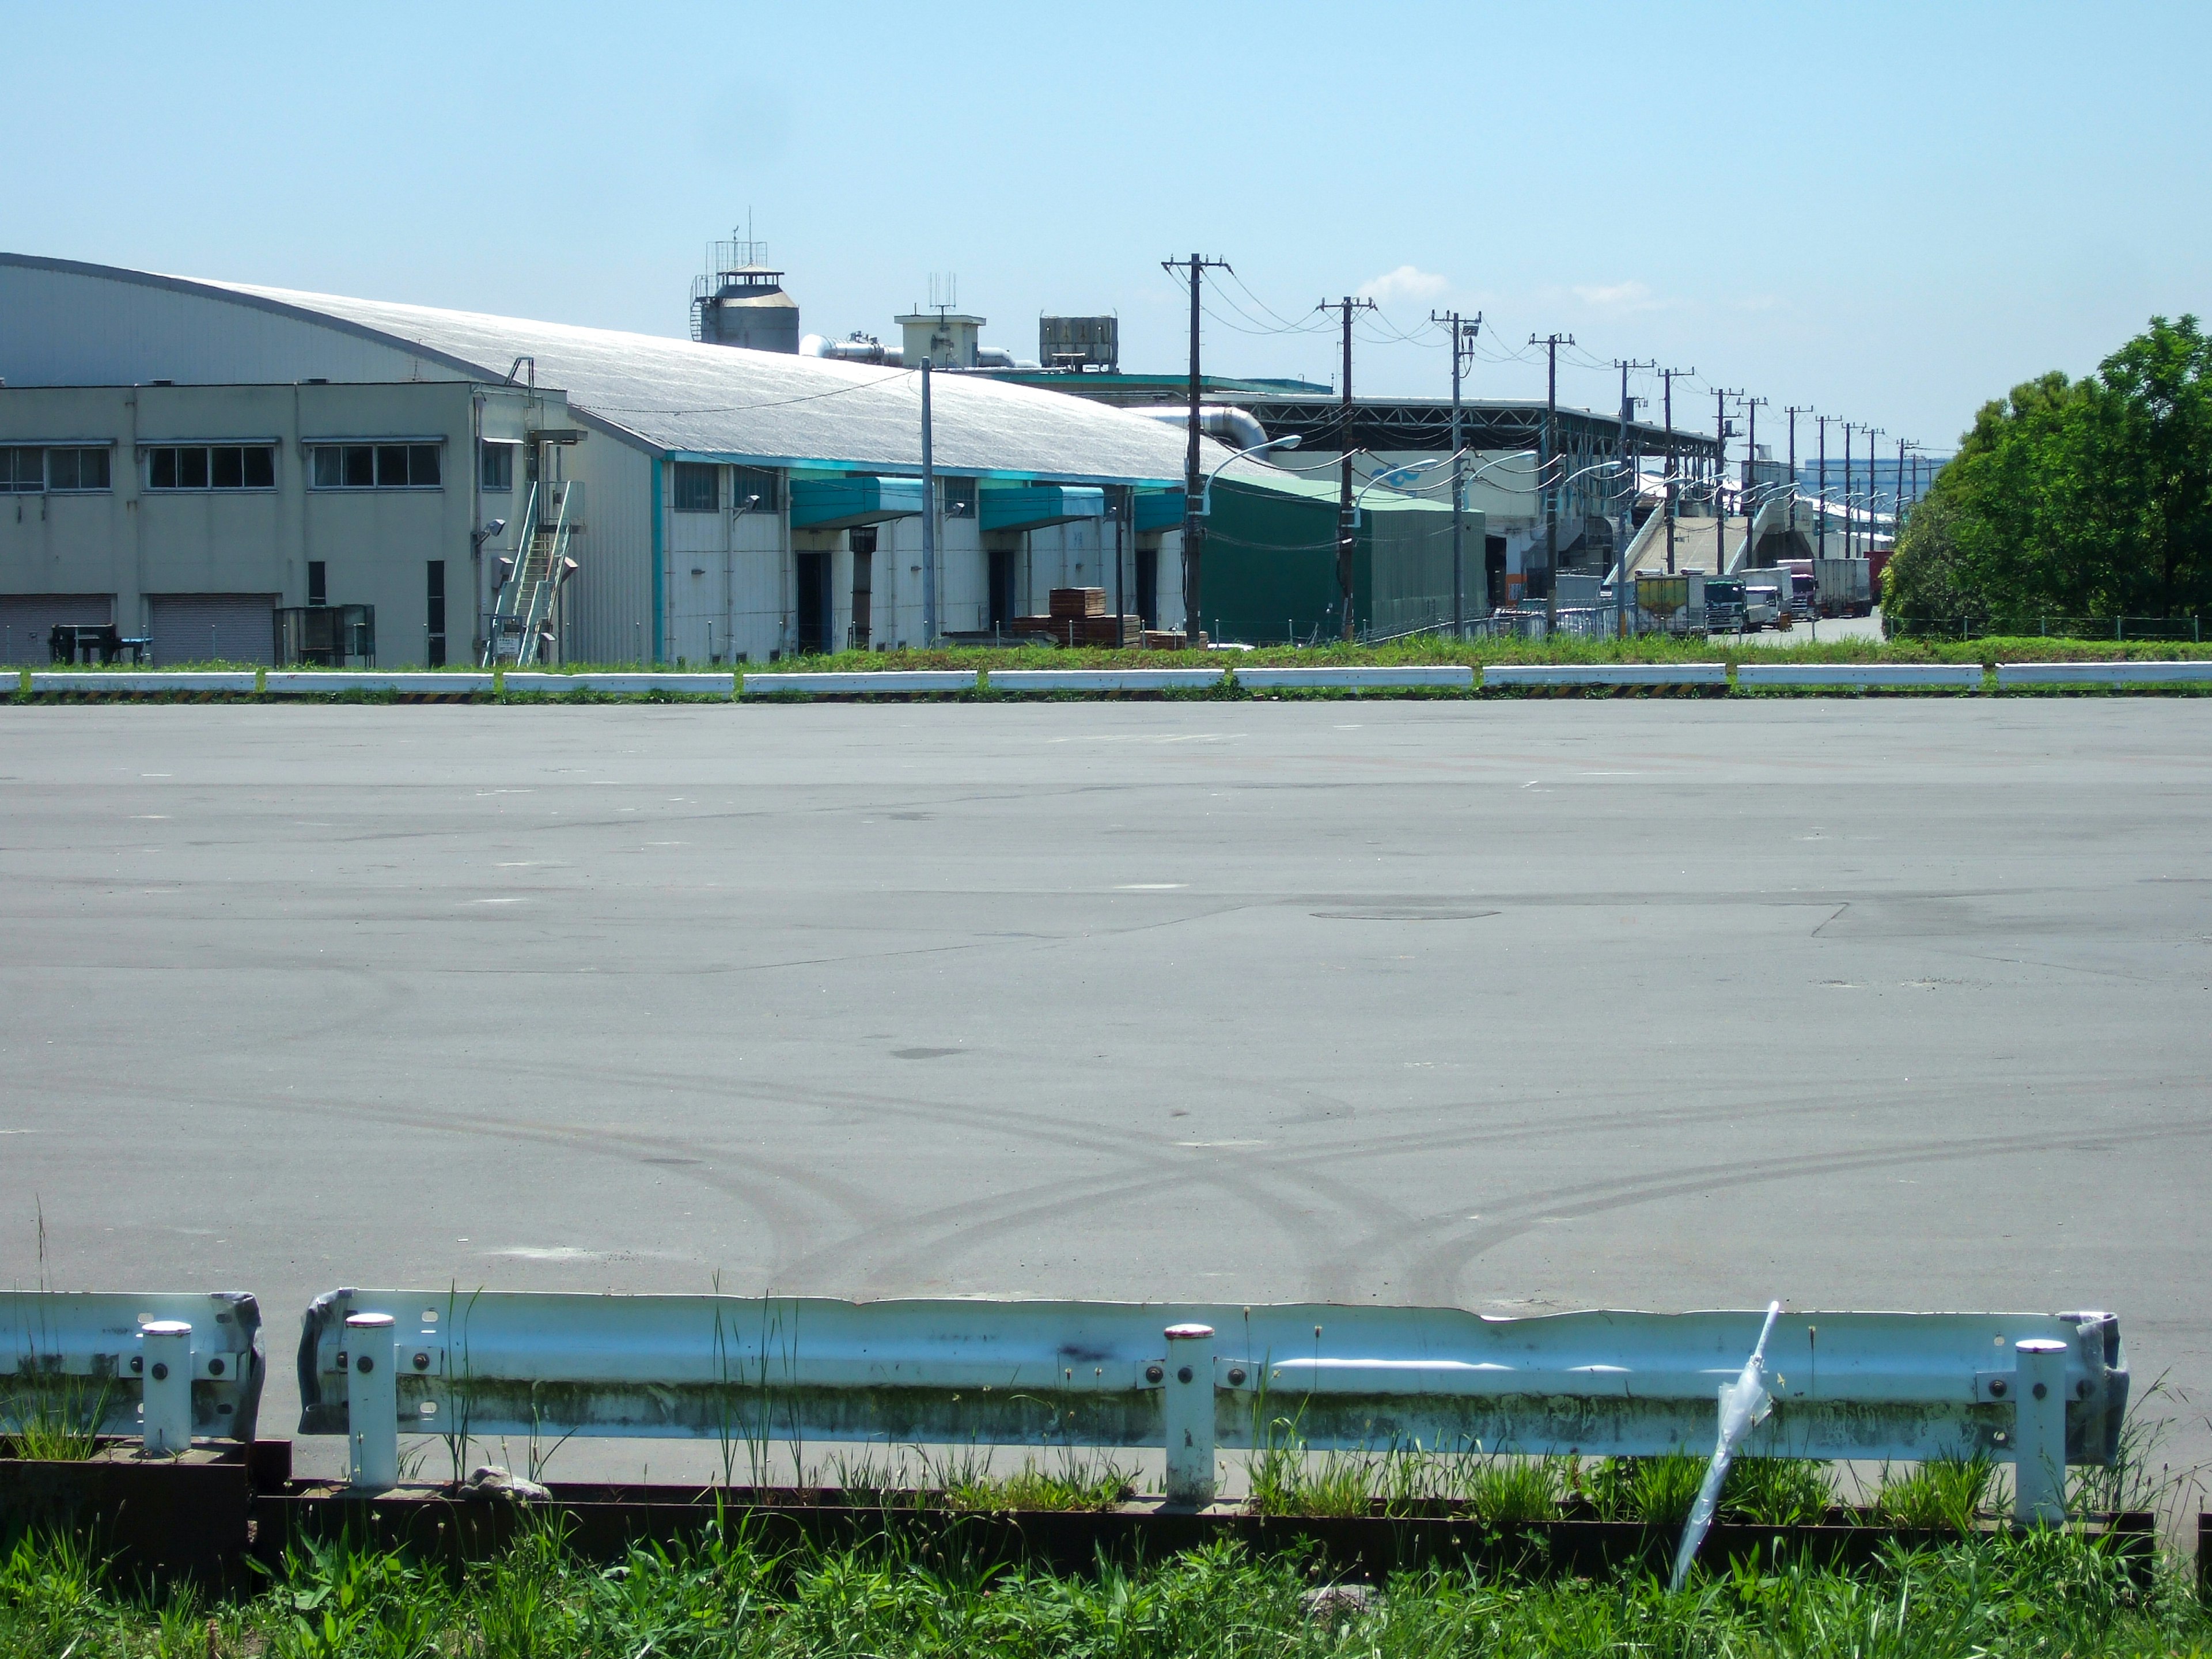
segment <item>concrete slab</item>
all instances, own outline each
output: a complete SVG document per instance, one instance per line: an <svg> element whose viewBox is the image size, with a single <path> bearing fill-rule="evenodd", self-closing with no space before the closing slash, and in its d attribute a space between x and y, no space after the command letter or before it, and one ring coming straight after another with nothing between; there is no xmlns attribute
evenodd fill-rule
<svg viewBox="0 0 2212 1659"><path fill-rule="evenodd" d="M509 706L16 704L0 709L0 1284L256 1290L270 1319L271 1428L292 1413L289 1335L307 1297L343 1283L788 1291L1443 1301L1503 1312L1597 1305L2118 1309L2140 1378L2212 1389L2204 1084L2212 987L2212 702L1962 699ZM670 1470L661 1449L570 1443L556 1472ZM2212 1451L2197 1411L2170 1448L2177 1466ZM302 1467L335 1468L339 1443L315 1442Z"/></svg>

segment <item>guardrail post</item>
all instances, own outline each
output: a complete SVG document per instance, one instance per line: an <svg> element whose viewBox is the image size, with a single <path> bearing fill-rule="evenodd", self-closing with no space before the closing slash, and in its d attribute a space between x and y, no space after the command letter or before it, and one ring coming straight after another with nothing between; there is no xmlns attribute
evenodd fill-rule
<svg viewBox="0 0 2212 1659"><path fill-rule="evenodd" d="M2050 1339L2029 1339L2016 1342L2014 1453L2015 1456L2015 1522L2023 1527L2063 1524L2066 1514L2065 1377L2067 1344Z"/></svg>
<svg viewBox="0 0 2212 1659"><path fill-rule="evenodd" d="M1214 1498L1215 1413L1212 1343L1215 1333L1211 1326L1193 1323L1166 1328L1167 1352L1163 1402L1166 1461L1165 1496L1169 1504L1202 1508Z"/></svg>
<svg viewBox="0 0 2212 1659"><path fill-rule="evenodd" d="M155 1320L141 1326L142 1405L143 1449L147 1455L174 1455L190 1449L191 1437L191 1324L183 1321Z"/></svg>
<svg viewBox="0 0 2212 1659"><path fill-rule="evenodd" d="M344 1332L349 1454L349 1484L357 1492L386 1491L398 1483L398 1451L395 1321L390 1314L365 1312L348 1316Z"/></svg>

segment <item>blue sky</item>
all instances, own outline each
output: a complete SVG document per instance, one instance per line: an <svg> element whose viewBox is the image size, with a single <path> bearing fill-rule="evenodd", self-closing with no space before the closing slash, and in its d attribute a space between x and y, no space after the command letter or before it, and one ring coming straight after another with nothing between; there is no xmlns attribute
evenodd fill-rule
<svg viewBox="0 0 2212 1659"><path fill-rule="evenodd" d="M750 212L816 332L878 331L948 271L992 342L1034 356L1038 312L1118 311L1127 368L1182 368L1182 301L1158 262L1195 250L1231 260L1245 288L1206 325L1207 367L1229 374L1333 375L1332 333L1275 330L1261 305L1304 328L1321 298L1366 291L1384 306L1355 349L1357 389L1441 394L1447 356L1420 323L1433 306L1486 313L1475 393L1542 395L1532 332L1571 331L1562 400L1610 408L1617 356L1699 370L1678 386L1677 422L1710 426L1715 384L1764 395L1762 439L1792 402L1948 449L1981 400L2051 367L2082 373L2154 313L2208 310L2212 191L2202 68L2212 49L2212 6L2173 4L1376 5L0 5L7 63L0 139L11 159L0 247L202 275L677 334L704 246Z"/></svg>

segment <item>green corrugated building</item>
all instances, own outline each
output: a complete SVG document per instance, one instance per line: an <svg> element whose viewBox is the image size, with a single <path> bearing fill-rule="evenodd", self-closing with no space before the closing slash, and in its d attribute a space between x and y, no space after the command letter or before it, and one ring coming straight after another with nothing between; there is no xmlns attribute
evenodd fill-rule
<svg viewBox="0 0 2212 1659"><path fill-rule="evenodd" d="M1215 478L1202 555L1201 593L1204 628L1216 639L1249 642L1335 638L1341 631L1336 547L1339 487L1336 481L1241 467ZM1449 503L1369 489L1358 510L1353 555L1353 615L1356 629L1364 635L1389 636L1451 623L1454 607L1452 512ZM1469 619L1487 614L1485 514L1470 509L1462 517L1464 613Z"/></svg>

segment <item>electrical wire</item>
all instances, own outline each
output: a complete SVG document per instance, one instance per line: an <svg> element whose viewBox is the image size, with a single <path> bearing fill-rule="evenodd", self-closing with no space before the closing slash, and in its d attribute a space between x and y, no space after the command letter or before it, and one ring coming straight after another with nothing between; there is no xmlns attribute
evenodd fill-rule
<svg viewBox="0 0 2212 1659"><path fill-rule="evenodd" d="M918 376L919 369L896 371L876 379L817 393L744 404L670 408L610 405L596 403L586 405L598 413L612 414L687 416L742 412L790 406L866 391L880 389L894 382L912 380Z"/></svg>

